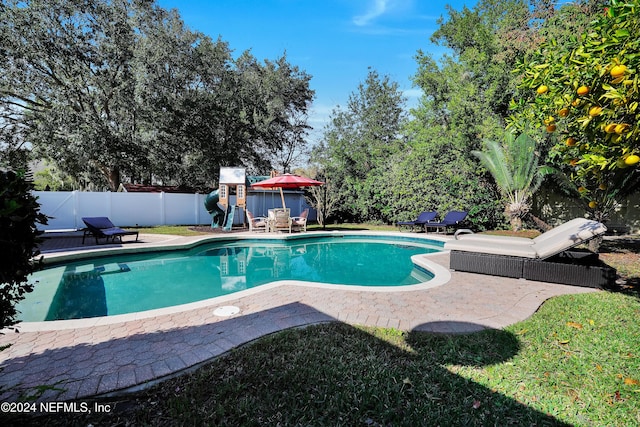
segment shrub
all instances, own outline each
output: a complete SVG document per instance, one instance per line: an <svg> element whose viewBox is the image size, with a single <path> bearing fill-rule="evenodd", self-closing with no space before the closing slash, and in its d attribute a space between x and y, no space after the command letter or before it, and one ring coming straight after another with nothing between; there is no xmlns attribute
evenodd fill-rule
<svg viewBox="0 0 640 427"><path fill-rule="evenodd" d="M34 262L34 257L38 255L37 245L39 232L36 227L36 223L47 224L47 217L39 211L40 206L31 192L34 186L24 172L0 171L0 251L3 255L0 259L0 329L15 324L17 312L14 305L24 298L24 294L33 290L33 285L26 282L27 276L37 268L40 262Z"/></svg>

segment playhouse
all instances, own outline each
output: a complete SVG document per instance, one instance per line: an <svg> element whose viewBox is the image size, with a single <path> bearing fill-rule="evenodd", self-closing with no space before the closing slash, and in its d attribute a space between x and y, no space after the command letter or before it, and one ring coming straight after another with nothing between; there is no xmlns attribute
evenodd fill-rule
<svg viewBox="0 0 640 427"><path fill-rule="evenodd" d="M210 193L205 199L204 204L212 219L211 228L221 227L226 231L230 231L233 225L236 209L244 209L246 206L246 198L247 192L245 168L235 167L220 167L219 188ZM235 192L235 204L230 204L230 197L233 189Z"/></svg>

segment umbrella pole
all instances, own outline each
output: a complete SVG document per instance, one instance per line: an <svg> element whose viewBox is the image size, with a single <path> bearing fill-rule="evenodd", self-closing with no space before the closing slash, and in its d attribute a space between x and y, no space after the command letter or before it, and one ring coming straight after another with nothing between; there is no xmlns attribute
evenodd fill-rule
<svg viewBox="0 0 640 427"><path fill-rule="evenodd" d="M287 209L286 208L285 201L283 193L283 191L282 187L279 188L280 192L281 198L283 208Z"/></svg>

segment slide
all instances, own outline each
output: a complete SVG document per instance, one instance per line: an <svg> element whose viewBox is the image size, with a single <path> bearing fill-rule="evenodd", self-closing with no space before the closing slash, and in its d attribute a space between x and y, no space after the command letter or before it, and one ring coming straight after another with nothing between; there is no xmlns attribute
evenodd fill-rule
<svg viewBox="0 0 640 427"><path fill-rule="evenodd" d="M232 229L234 217L235 207L233 204L228 207L226 221L223 230L225 231L229 231Z"/></svg>
<svg viewBox="0 0 640 427"><path fill-rule="evenodd" d="M204 202L204 206L212 217L212 221L211 228L217 228L223 225L225 218L225 211L220 208L218 204L219 198L219 190L217 189L207 195Z"/></svg>

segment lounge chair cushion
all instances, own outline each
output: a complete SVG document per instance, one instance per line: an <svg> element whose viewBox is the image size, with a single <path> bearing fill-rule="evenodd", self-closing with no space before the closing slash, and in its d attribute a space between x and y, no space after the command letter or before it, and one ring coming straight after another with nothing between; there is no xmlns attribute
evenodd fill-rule
<svg viewBox="0 0 640 427"><path fill-rule="evenodd" d="M532 239L512 236L502 236L483 234L461 234L455 238L462 240L484 241L496 243L519 244L526 244L530 245L538 243L542 243L559 235L565 234L573 230L578 230L582 227L589 227L589 224L593 223L594 221L583 218L575 218L560 225Z"/></svg>
<svg viewBox="0 0 640 427"><path fill-rule="evenodd" d="M444 246L445 250L455 250L468 252L487 253L485 254L512 256L518 257L536 259L538 255L534 245L518 243L509 243L504 241L480 240L476 240L460 239L446 242Z"/></svg>
<svg viewBox="0 0 640 427"><path fill-rule="evenodd" d="M458 240L446 242L444 248L448 250L453 250L511 256L535 259L545 259L585 242L597 236L605 233L606 228L603 224L596 221L580 218L568 222L532 240L533 244L527 244L525 240L508 237L489 238L492 236L486 236L480 239L471 237L474 235L463 236Z"/></svg>

